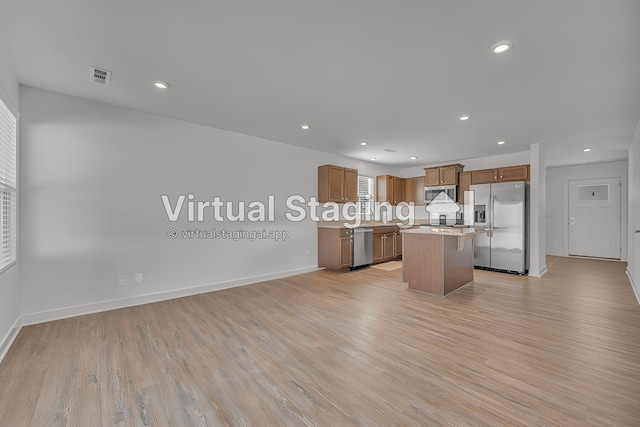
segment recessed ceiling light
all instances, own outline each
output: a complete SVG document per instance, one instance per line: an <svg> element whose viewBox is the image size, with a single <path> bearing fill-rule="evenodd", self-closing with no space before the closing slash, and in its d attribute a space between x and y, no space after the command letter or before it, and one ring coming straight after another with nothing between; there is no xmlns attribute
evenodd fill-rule
<svg viewBox="0 0 640 427"><path fill-rule="evenodd" d="M310 125L306 124L302 124L301 126L300 124L301 129L305 130L309 130L310 129Z"/></svg>
<svg viewBox="0 0 640 427"><path fill-rule="evenodd" d="M359 144L363 146L367 145L367 142L362 142Z"/></svg>
<svg viewBox="0 0 640 427"><path fill-rule="evenodd" d="M582 150L584 151L582 152L589 152L593 150L590 148L586 148Z"/></svg>
<svg viewBox="0 0 640 427"><path fill-rule="evenodd" d="M508 40L498 42L491 47L492 52L498 54L503 53L509 50L513 47L513 42L512 42Z"/></svg>
<svg viewBox="0 0 640 427"><path fill-rule="evenodd" d="M169 88L169 84L165 82L161 81L157 81L153 83L156 88L163 89L167 89Z"/></svg>
<svg viewBox="0 0 640 427"><path fill-rule="evenodd" d="M411 160L415 160L419 158L417 156L413 156L412 155Z"/></svg>
<svg viewBox="0 0 640 427"><path fill-rule="evenodd" d="M469 120L470 116L466 114L462 115L461 115L457 118L461 121L464 121Z"/></svg>
<svg viewBox="0 0 640 427"><path fill-rule="evenodd" d="M374 161L378 159L375 157L371 157L370 161L371 160Z"/></svg>
<svg viewBox="0 0 640 427"><path fill-rule="evenodd" d="M497 144L500 145L504 145L505 143L505 141L498 141Z"/></svg>

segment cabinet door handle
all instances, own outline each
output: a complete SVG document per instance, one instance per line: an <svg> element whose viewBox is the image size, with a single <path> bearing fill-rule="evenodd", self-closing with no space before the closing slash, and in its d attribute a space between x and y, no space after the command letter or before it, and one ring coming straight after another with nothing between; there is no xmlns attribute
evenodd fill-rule
<svg viewBox="0 0 640 427"><path fill-rule="evenodd" d="M503 179L503 176L500 176L500 179Z"/></svg>

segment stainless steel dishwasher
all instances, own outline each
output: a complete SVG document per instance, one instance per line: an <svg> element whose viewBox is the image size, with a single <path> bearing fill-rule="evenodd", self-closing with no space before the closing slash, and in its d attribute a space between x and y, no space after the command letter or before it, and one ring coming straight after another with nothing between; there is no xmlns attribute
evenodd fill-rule
<svg viewBox="0 0 640 427"><path fill-rule="evenodd" d="M353 230L353 242L352 265L351 269L367 266L372 263L373 257L373 229L370 227L358 227Z"/></svg>

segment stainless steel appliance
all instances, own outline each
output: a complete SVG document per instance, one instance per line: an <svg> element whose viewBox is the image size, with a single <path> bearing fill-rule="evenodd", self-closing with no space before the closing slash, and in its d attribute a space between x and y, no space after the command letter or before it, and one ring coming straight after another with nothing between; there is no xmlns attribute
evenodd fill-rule
<svg viewBox="0 0 640 427"><path fill-rule="evenodd" d="M441 192L445 192L450 199L455 202L457 199L457 185L450 185L448 186L440 186L426 187L424 188L425 194L425 204L431 203Z"/></svg>
<svg viewBox="0 0 640 427"><path fill-rule="evenodd" d="M373 259L373 229L370 227L358 227L353 230L352 259L352 269L368 265L372 263Z"/></svg>
<svg viewBox="0 0 640 427"><path fill-rule="evenodd" d="M528 182L510 182L505 183L471 185L470 190L474 192L475 203L474 210L474 227L479 228L486 228L490 230L485 234L477 235L474 239L474 263L475 267L527 275L529 266L528 245Z"/></svg>

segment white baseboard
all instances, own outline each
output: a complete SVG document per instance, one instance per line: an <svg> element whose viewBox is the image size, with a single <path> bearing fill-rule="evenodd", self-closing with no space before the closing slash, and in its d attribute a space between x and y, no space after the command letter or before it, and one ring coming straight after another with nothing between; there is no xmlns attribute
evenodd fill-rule
<svg viewBox="0 0 640 427"><path fill-rule="evenodd" d="M543 276L547 271L547 266L546 264L540 268L539 271L534 271L530 270L528 274L528 276L538 278Z"/></svg>
<svg viewBox="0 0 640 427"><path fill-rule="evenodd" d="M625 271L635 295L638 302L640 305L640 289L634 280L632 275L628 267L628 265Z"/></svg>
<svg viewBox="0 0 640 427"><path fill-rule="evenodd" d="M567 255L566 253L562 252L555 251L551 251L547 250L546 253L546 255L558 256L562 257L566 257Z"/></svg>
<svg viewBox="0 0 640 427"><path fill-rule="evenodd" d="M307 273L320 270L316 267L305 268L238 279L223 282L142 295L121 299L104 301L27 314L22 315L20 324L26 326L51 321L78 316L145 304L173 299L241 286Z"/></svg>
<svg viewBox="0 0 640 427"><path fill-rule="evenodd" d="M22 327L22 322L21 317L18 317L11 328L0 342L0 361L1 363L9 349L18 335Z"/></svg>

